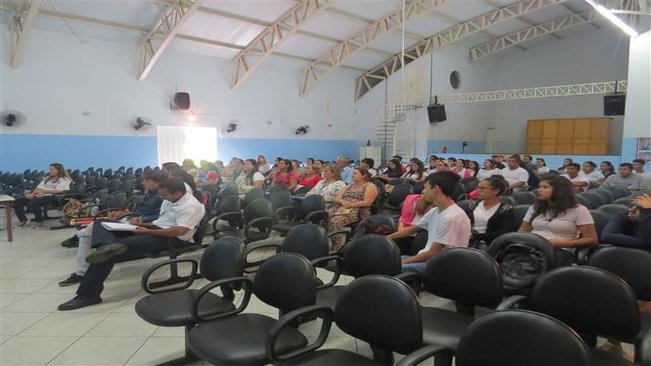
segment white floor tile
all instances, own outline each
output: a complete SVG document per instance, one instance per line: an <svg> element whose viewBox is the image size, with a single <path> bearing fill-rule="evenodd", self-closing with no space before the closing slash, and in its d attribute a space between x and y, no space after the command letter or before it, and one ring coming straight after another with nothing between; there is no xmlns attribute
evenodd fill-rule
<svg viewBox="0 0 651 366"><path fill-rule="evenodd" d="M38 278L60 280L66 277L74 271L74 267L65 268L63 267L52 267L46 266L44 267L40 267L33 270L24 274L19 278Z"/></svg>
<svg viewBox="0 0 651 366"><path fill-rule="evenodd" d="M28 295L24 294L1 294L0 292L0 308L4 308L5 306L9 305L18 300Z"/></svg>
<svg viewBox="0 0 651 366"><path fill-rule="evenodd" d="M185 328L183 327L159 327L154 333L151 337L185 337Z"/></svg>
<svg viewBox="0 0 651 366"><path fill-rule="evenodd" d="M90 337L115 336L138 336L149 337L155 332L158 327L147 323L134 313L112 313L105 319L91 330L87 335Z"/></svg>
<svg viewBox="0 0 651 366"><path fill-rule="evenodd" d="M126 365L154 365L180 357L184 356L185 343L183 337L150 337L145 343L133 356L127 363Z"/></svg>
<svg viewBox="0 0 651 366"><path fill-rule="evenodd" d="M0 336L0 344L2 344L4 343L8 340L12 338L13 337L7 336Z"/></svg>
<svg viewBox="0 0 651 366"><path fill-rule="evenodd" d="M22 332L20 336L83 336L108 316L108 313L84 313L62 312L54 312Z"/></svg>
<svg viewBox="0 0 651 366"><path fill-rule="evenodd" d="M126 363L144 343L148 339L145 337L84 337L79 340L53 360L49 365L59 365L63 366L78 365L83 365L87 366L94 365L122 365Z"/></svg>
<svg viewBox="0 0 651 366"><path fill-rule="evenodd" d="M19 266L15 266L12 264L3 264L0 268L0 278L9 279L19 278L22 276L39 268L40 267L35 267L27 266L29 267Z"/></svg>
<svg viewBox="0 0 651 366"><path fill-rule="evenodd" d="M52 279L32 279L18 278L7 282L0 285L0 293L22 293L29 294L34 292L50 284L55 281Z"/></svg>
<svg viewBox="0 0 651 366"><path fill-rule="evenodd" d="M42 294L31 294L24 297L2 309L5 312L52 312L57 311L57 305L70 299L70 295L64 294Z"/></svg>
<svg viewBox="0 0 651 366"><path fill-rule="evenodd" d="M44 365L54 358L76 341L78 337L19 337L12 338L0 346L0 364L5 365Z"/></svg>
<svg viewBox="0 0 651 366"><path fill-rule="evenodd" d="M13 336L18 334L30 326L47 316L50 313L8 313L4 311L0 315L0 335L5 336Z"/></svg>

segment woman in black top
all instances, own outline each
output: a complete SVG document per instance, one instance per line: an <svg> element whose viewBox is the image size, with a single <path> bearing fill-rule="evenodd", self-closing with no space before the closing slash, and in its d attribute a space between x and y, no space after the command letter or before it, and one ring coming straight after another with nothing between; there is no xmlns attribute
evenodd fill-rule
<svg viewBox="0 0 651 366"><path fill-rule="evenodd" d="M383 173L375 176L386 183L393 179L400 178L402 175L401 164L399 160L395 159L392 159L387 162L387 168Z"/></svg>

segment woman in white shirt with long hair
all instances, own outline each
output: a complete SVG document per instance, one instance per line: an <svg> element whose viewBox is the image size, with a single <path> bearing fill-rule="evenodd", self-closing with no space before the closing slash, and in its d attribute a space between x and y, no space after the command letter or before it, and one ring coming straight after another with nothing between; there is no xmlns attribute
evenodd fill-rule
<svg viewBox="0 0 651 366"><path fill-rule="evenodd" d="M26 190L23 197L16 199L14 203L14 211L19 220L18 226L21 227L27 225L27 219L25 213L25 205L35 216L33 224L34 227L43 227L43 209L47 204L58 202L58 198L53 195L63 193L69 190L72 180L61 163L56 163L50 164L48 174L33 191Z"/></svg>
<svg viewBox="0 0 651 366"><path fill-rule="evenodd" d="M487 179L494 175L500 175L500 170L496 167L497 163L493 160L489 159L485 159L483 163L483 168L479 169L478 173L476 174L476 178L480 181Z"/></svg>

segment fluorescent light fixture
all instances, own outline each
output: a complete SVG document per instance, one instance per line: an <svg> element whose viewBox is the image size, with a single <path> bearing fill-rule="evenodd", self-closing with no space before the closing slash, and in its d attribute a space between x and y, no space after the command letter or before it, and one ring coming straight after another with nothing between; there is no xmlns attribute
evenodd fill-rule
<svg viewBox="0 0 651 366"><path fill-rule="evenodd" d="M638 36L638 32L637 32L632 28L615 15L609 10L604 7L603 5L599 4L592 0L584 0L599 12L603 16L622 30L630 36L634 37Z"/></svg>

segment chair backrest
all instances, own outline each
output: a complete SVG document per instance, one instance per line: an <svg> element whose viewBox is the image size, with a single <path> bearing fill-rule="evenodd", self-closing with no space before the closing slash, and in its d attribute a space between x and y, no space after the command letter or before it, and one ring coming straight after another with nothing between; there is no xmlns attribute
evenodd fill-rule
<svg viewBox="0 0 651 366"><path fill-rule="evenodd" d="M328 235L325 229L321 226L307 223L298 225L289 230L283 241L282 248L282 252L290 252L300 254L311 260L318 258L323 257L328 255Z"/></svg>
<svg viewBox="0 0 651 366"><path fill-rule="evenodd" d="M613 193L613 195L616 199L619 198L628 196L631 194L629 189L625 187L616 185L613 186L605 187L608 190Z"/></svg>
<svg viewBox="0 0 651 366"><path fill-rule="evenodd" d="M355 277L359 277L372 274L380 274L392 276L399 274L402 270L400 251L398 247L394 241L383 235L375 234L367 234L356 239L347 244L343 250L343 267L346 272Z"/></svg>
<svg viewBox="0 0 651 366"><path fill-rule="evenodd" d="M340 329L352 336L368 343L373 347L386 351L405 354L413 351L422 346L422 323L421 312L417 297L411 288L403 282L392 277L376 275L372 275L354 280L343 290L335 308L334 317L335 322Z"/></svg>
<svg viewBox="0 0 651 366"><path fill-rule="evenodd" d="M294 194L295 195L304 195L312 189L312 187L308 186L302 186L298 188L293 192Z"/></svg>
<svg viewBox="0 0 651 366"><path fill-rule="evenodd" d="M241 276L243 272L245 263L245 246L241 240L233 237L224 237L213 242L202 254L200 262L200 273L209 281L215 281L226 278Z"/></svg>
<svg viewBox="0 0 651 366"><path fill-rule="evenodd" d="M227 196L223 197L216 202L215 208L215 212L217 215L228 212L240 212L241 208L241 202L238 196L234 196L230 195L232 196Z"/></svg>
<svg viewBox="0 0 651 366"><path fill-rule="evenodd" d="M578 195L575 195L575 198L578 203L589 209L595 209L598 207L594 207L594 205L592 201L590 201L586 198L580 194L576 194Z"/></svg>
<svg viewBox="0 0 651 366"><path fill-rule="evenodd" d="M397 207L401 204L408 195L412 194L413 190L413 186L410 184L400 184L395 187L387 199L387 203L392 206Z"/></svg>
<svg viewBox="0 0 651 366"><path fill-rule="evenodd" d="M246 193L242 201L242 206L245 207L250 203L258 199L264 198L264 192L265 191L260 188L254 188L252 189Z"/></svg>
<svg viewBox="0 0 651 366"><path fill-rule="evenodd" d="M587 191L587 192L580 193L583 197L587 199L591 204L592 208L598 208L603 205L610 203L607 199L607 198L598 193L591 191Z"/></svg>
<svg viewBox="0 0 651 366"><path fill-rule="evenodd" d="M515 207L517 204L515 200L512 196L500 196L499 199L502 203L508 204Z"/></svg>
<svg viewBox="0 0 651 366"><path fill-rule="evenodd" d="M622 197L617 199L612 203L626 206L628 207L632 205L633 201L633 197Z"/></svg>
<svg viewBox="0 0 651 366"><path fill-rule="evenodd" d="M606 189L602 188L599 188L595 189L589 190L589 192L597 194L601 196L604 202L604 204L608 204L614 201L615 199L615 195L610 191Z"/></svg>
<svg viewBox="0 0 651 366"><path fill-rule="evenodd" d="M296 253L282 253L271 257L264 261L259 268L255 277L253 288L253 292L260 300L269 305L278 308L282 314L303 307L314 304L316 297L316 285L314 268L306 258Z"/></svg>
<svg viewBox="0 0 651 366"><path fill-rule="evenodd" d="M221 199L222 198L229 196L238 196L239 194L237 187L233 186L227 186L223 188L222 188L219 193L218 195Z"/></svg>
<svg viewBox="0 0 651 366"><path fill-rule="evenodd" d="M642 250L618 247L605 247L597 250L590 258L588 264L591 266L603 269L614 274L624 280L633 290L638 300L645 301L651 301L651 253Z"/></svg>
<svg viewBox="0 0 651 366"><path fill-rule="evenodd" d="M516 231L520 227L525 216L531 205L525 204L521 204L523 205L518 205L513 208L514 220L514 226L513 230Z"/></svg>
<svg viewBox="0 0 651 366"><path fill-rule="evenodd" d="M202 245L203 240L208 230L209 222L209 217L207 207L204 206L204 215L197 228L193 236L193 242L197 245Z"/></svg>
<svg viewBox="0 0 651 366"><path fill-rule="evenodd" d="M127 207L127 201L128 197L126 192L117 192L109 195L107 202L107 204L108 208L115 209L123 209Z"/></svg>
<svg viewBox="0 0 651 366"><path fill-rule="evenodd" d="M305 217L312 212L325 210L325 202L324 198L320 195L312 195L303 199L300 203L298 207L299 214L301 219Z"/></svg>
<svg viewBox="0 0 651 366"><path fill-rule="evenodd" d="M394 218L382 215L371 215L362 220L355 228L353 234L352 239L356 239L365 235L370 234L377 234L388 235L397 231L397 224Z"/></svg>
<svg viewBox="0 0 651 366"><path fill-rule="evenodd" d="M291 198L291 194L287 191L277 191L270 194L267 199L272 205L274 211L282 207L292 206L293 202Z"/></svg>
<svg viewBox="0 0 651 366"><path fill-rule="evenodd" d="M462 305L471 306L495 307L502 300L503 294L502 280L499 267L493 258L480 250L469 248L452 248L441 252L428 262L423 279L423 286L425 290L437 296L453 300Z"/></svg>
<svg viewBox="0 0 651 366"><path fill-rule="evenodd" d="M244 208L243 213L243 217L245 224L256 218L265 217L272 217L273 213L273 208L271 202L265 199L257 199L252 202Z"/></svg>
<svg viewBox="0 0 651 366"><path fill-rule="evenodd" d="M460 183L464 185L465 190L466 194L472 191L478 187L479 181L477 178L473 177L467 177L469 178L465 178L461 179Z"/></svg>
<svg viewBox="0 0 651 366"><path fill-rule="evenodd" d="M593 364L588 348L579 335L566 325L550 316L529 311L519 310L493 312L478 319L468 328L459 342L455 356L456 366L484 366L488 365L511 366L588 366Z"/></svg>
<svg viewBox="0 0 651 366"><path fill-rule="evenodd" d="M629 208L630 207L619 204L607 204L599 207L598 210L603 212L610 216L614 216L620 213L627 213Z"/></svg>
<svg viewBox="0 0 651 366"><path fill-rule="evenodd" d="M530 205L534 204L537 200L537 197L535 193L530 191L523 191L521 192L517 192L512 195L512 197L518 205Z"/></svg>
<svg viewBox="0 0 651 366"><path fill-rule="evenodd" d="M456 203L460 208L467 212L471 206L475 204L475 201L471 200L461 200Z"/></svg>
<svg viewBox="0 0 651 366"><path fill-rule="evenodd" d="M599 239L600 239L604 228L605 228L609 221L612 215L600 210L589 210L594 222L595 230Z"/></svg>
<svg viewBox="0 0 651 366"><path fill-rule="evenodd" d="M597 268L580 266L558 268L544 275L532 290L530 301L533 310L547 314L563 322L576 331L587 336L596 335L617 338L627 338L635 336L640 328L640 315L637 300L630 286L623 280L608 272Z"/></svg>
<svg viewBox="0 0 651 366"><path fill-rule="evenodd" d="M514 232L501 235L494 240L490 245L487 252L490 255L497 261L501 271L504 290L508 293L527 293L536 282L548 271L556 266L556 261L554 249L547 239L535 234Z"/></svg>

